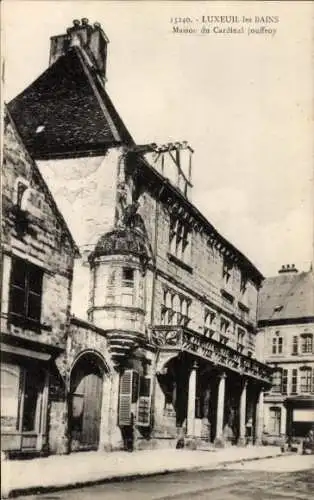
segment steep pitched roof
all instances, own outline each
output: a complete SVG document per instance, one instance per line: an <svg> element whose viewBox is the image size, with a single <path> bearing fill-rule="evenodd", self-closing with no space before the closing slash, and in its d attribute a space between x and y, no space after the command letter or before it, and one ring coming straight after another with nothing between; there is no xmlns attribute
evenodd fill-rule
<svg viewBox="0 0 314 500"><path fill-rule="evenodd" d="M278 322L288 320L292 320L304 318L314 318L314 275L312 271L299 273L282 273L277 276L268 278L264 281L259 297L258 322Z"/></svg>
<svg viewBox="0 0 314 500"><path fill-rule="evenodd" d="M52 195L50 190L42 176L38 167L36 163L30 155L17 130L16 125L6 106L4 108L4 120L5 124L9 124L12 128L12 132L14 135L14 139L23 151L30 165L31 165L32 171L43 192L44 192L48 199L54 213L57 217L61 225L68 236L70 240L75 256L77 257L80 255L79 250L74 239L70 230L62 214L58 208L54 198ZM11 169L14 162L11 161L12 150L6 145L6 141L4 141L3 156L6 162ZM6 126L4 129L4 134L6 134ZM5 164L3 161L3 167Z"/></svg>
<svg viewBox="0 0 314 500"><path fill-rule="evenodd" d="M27 148L35 159L74 156L72 155L103 153L108 147L121 143L131 146L134 142L132 138L112 103L105 89L96 73L89 67L78 47L73 47L44 72L40 77L9 103L8 107L13 118L18 125L19 132Z"/></svg>

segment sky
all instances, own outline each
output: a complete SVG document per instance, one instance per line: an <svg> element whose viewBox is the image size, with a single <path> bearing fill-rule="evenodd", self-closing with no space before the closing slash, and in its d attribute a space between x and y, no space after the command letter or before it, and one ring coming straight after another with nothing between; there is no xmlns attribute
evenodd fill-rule
<svg viewBox="0 0 314 500"><path fill-rule="evenodd" d="M248 2L112 1L49 1L5 0L2 4L2 55L5 59L4 99L8 102L39 76L48 67L50 36L64 33L74 19L88 18L92 22L100 22L109 39L106 89L123 120L138 144L155 142L159 144L187 140L194 150L192 179L193 183L193 202L216 228L252 261L265 276L274 275L283 264L295 264L299 270L308 270L313 259L313 71L313 2ZM216 21L204 25L211 33L201 34L202 16L238 16L237 23L232 25ZM245 31L239 34L212 33L214 25L218 29L233 26ZM194 28L197 33L173 33L173 26ZM263 27L273 32L248 34L249 27L258 31ZM173 22L175 18L190 18L190 22ZM252 18L251 22L243 22L243 17ZM265 18L256 23L255 16ZM264 22L267 15L273 22Z"/></svg>

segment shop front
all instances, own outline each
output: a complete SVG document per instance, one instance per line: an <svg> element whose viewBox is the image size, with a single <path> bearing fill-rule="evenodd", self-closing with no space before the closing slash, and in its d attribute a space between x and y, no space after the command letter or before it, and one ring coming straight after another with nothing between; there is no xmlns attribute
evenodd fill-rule
<svg viewBox="0 0 314 500"><path fill-rule="evenodd" d="M300 396L290 397L286 399L285 404L287 411L287 434L289 438L303 438L307 436L310 430L312 430L314 425L314 396Z"/></svg>
<svg viewBox="0 0 314 500"><path fill-rule="evenodd" d="M46 346L19 338L17 343L13 341L17 339L4 339L1 345L2 356L1 369L1 449L9 455L22 454L41 454L46 452L48 448L48 432L47 425L49 382L49 377L51 369L52 349Z"/></svg>

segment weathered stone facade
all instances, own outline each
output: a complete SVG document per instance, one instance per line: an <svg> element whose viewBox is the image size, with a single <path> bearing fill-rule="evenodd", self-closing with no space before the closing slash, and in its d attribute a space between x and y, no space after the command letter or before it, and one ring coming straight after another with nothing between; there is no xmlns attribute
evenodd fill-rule
<svg viewBox="0 0 314 500"><path fill-rule="evenodd" d="M211 225L192 203L192 148L185 142L166 145L160 148L153 144L137 147L109 98L105 88L106 48L108 40L98 23L91 27L85 19L59 37L54 37L49 69L9 105L23 138L39 165L40 172L52 192L79 247L82 256L75 261L72 300L74 314L89 321L67 316L66 301L62 302L59 314L66 315L68 329L63 329L63 351L57 359L58 372L64 383L64 391L49 412L52 418L50 442L58 442L53 451L85 449L115 449L163 445L174 446L197 441L220 444L261 440L263 392L270 382L270 370L255 357L257 295L263 277L251 262ZM99 37L102 43L98 53L89 34ZM52 314L49 304L44 306L45 318ZM49 289L63 285L59 277ZM36 108L36 124L32 111Z"/></svg>
<svg viewBox="0 0 314 500"><path fill-rule="evenodd" d="M2 205L3 209L2 228L2 263L1 322L3 361L2 370L4 385L2 420L3 449L14 452L25 451L46 451L50 446L53 451L64 451L64 445L58 441L66 434L66 426L64 390L62 379L55 376L58 371L54 360L65 350L70 311L73 264L77 249L62 216L57 209L48 187L43 180L37 167L27 152L9 115L5 115L2 181ZM27 407L26 398L32 399L37 408ZM32 384L38 385L36 393L30 392ZM55 379L56 385L50 393L48 406L49 389ZM33 374L31 360L39 369ZM15 413L18 406L20 408L19 415Z"/></svg>

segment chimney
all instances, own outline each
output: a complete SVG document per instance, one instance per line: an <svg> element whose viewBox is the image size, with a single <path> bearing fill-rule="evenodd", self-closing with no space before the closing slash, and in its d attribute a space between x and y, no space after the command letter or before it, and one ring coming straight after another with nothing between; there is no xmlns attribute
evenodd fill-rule
<svg viewBox="0 0 314 500"><path fill-rule="evenodd" d="M278 272L279 274L288 273L298 273L298 269L295 266L295 264L288 264L286 265L282 265L281 270L280 268Z"/></svg>
<svg viewBox="0 0 314 500"><path fill-rule="evenodd" d="M101 27L100 23L96 22L91 26L87 18L83 18L81 21L77 20L73 20L73 26L67 29L67 33L51 37L50 58L49 65L51 66L57 59L63 55L74 46L80 47L87 63L97 71L104 83L106 80L107 47L109 40Z"/></svg>

